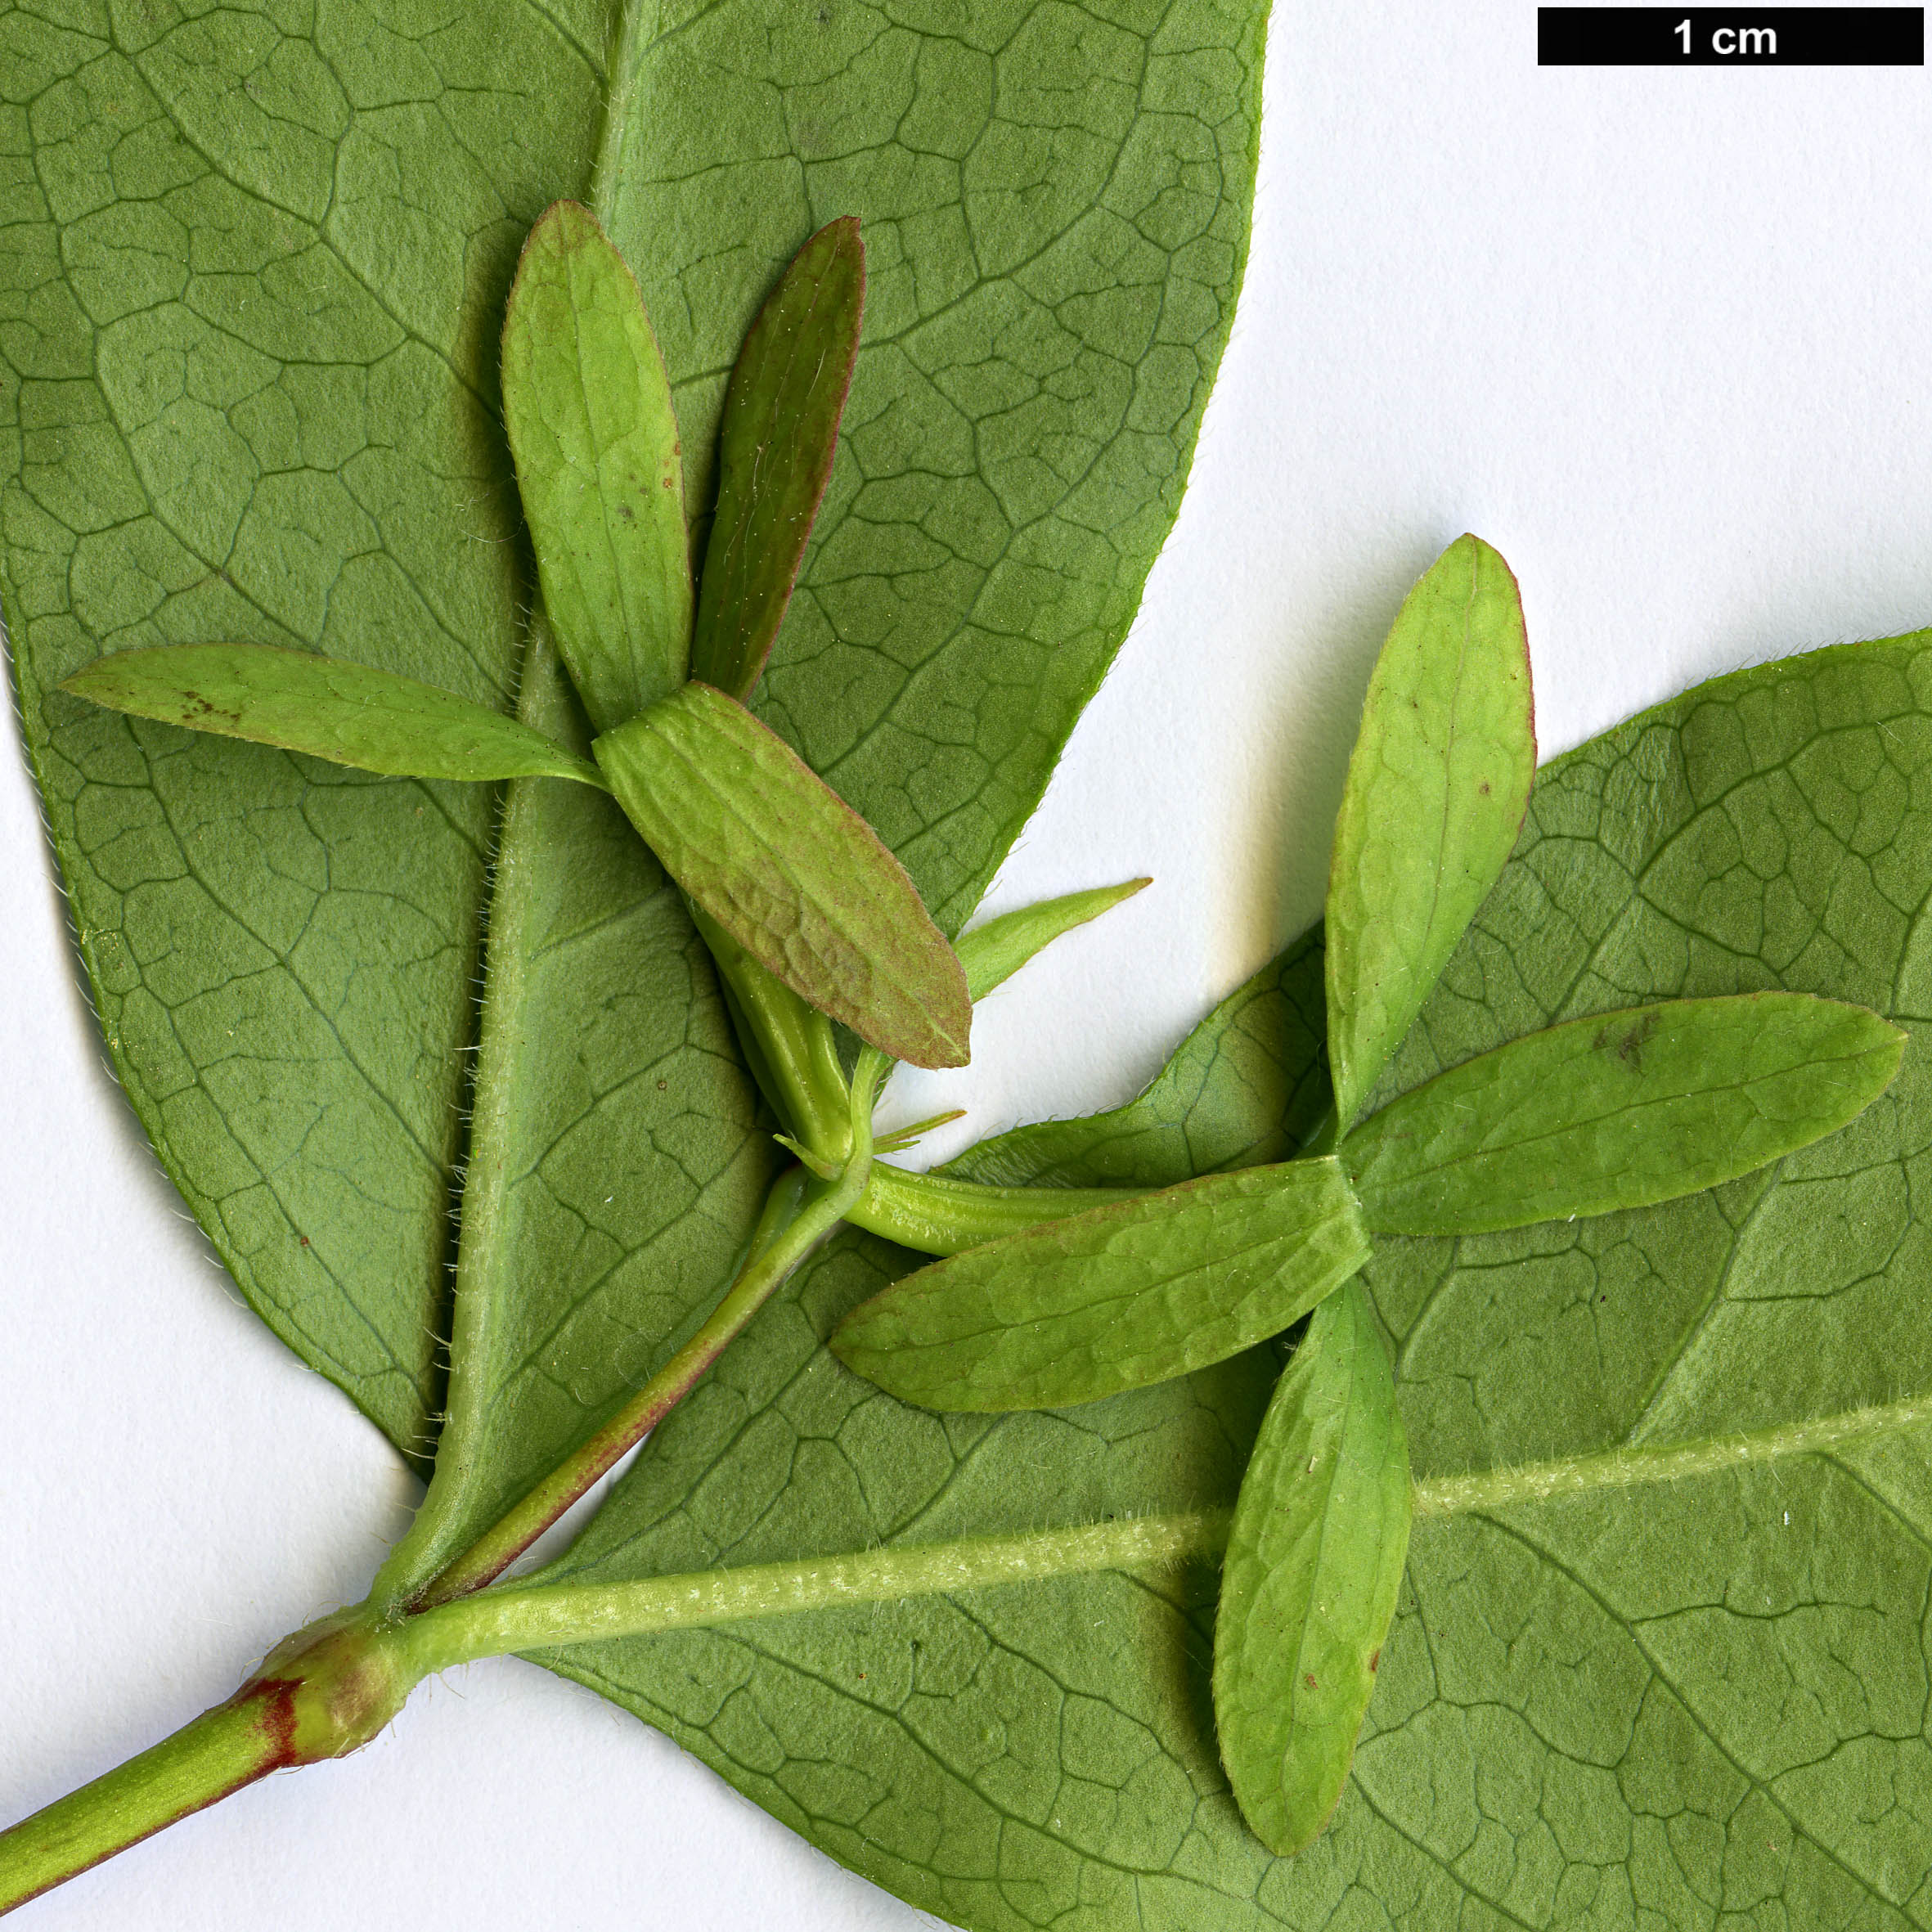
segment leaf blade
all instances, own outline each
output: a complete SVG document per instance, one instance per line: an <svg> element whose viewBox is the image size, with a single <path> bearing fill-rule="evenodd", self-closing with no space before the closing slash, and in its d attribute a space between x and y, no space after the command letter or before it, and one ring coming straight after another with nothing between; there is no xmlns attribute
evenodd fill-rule
<svg viewBox="0 0 1932 1932"><path fill-rule="evenodd" d="M1094 1209L977 1247L917 1271L848 1317L830 1345L841 1362L901 1400L933 1408L979 1413L1080 1404L1195 1371L1248 1348L1285 1328L1358 1269L1370 1252L1339 1165L1332 1158L1238 1170Z"/></svg>
<svg viewBox="0 0 1932 1932"><path fill-rule="evenodd" d="M1846 1126L1893 1081L1907 1036L1864 1009L1799 994L1764 993L1670 1002L1576 1020L1525 1036L1447 1072L1373 1116L1344 1140L1342 1155L1371 1229L1416 1236L1475 1233L1657 1204L1736 1179Z"/></svg>
<svg viewBox="0 0 1932 1932"><path fill-rule="evenodd" d="M532 227L520 257L501 336L504 416L546 609L561 654L595 726L609 730L677 689L688 672L692 609L680 434L663 362L632 272L587 208L559 200Z"/></svg>
<svg viewBox="0 0 1932 1932"><path fill-rule="evenodd" d="M1337 818L1325 920L1330 1051L1339 1122L1346 1130L1412 1022L1509 856L1525 809L1536 759L1527 640L1515 579L1498 552L1467 534L1446 550L1408 595L1377 661Z"/></svg>
<svg viewBox="0 0 1932 1932"><path fill-rule="evenodd" d="M297 752L380 775L477 782L550 775L604 788L596 767L514 718L436 686L348 661L255 644L168 645L112 654L69 676L59 688L107 708L186 728Z"/></svg>
<svg viewBox="0 0 1932 1932"><path fill-rule="evenodd" d="M1345 1788L1401 1585L1413 1509L1409 1455L1388 1357L1364 1290L1351 1281L1322 1303L1276 1389L1243 1480L1230 1530L1215 1627L1213 1687L1217 1737L1234 1794L1249 1826L1275 1853L1289 1856L1306 1848L1325 1826Z"/></svg>
<svg viewBox="0 0 1932 1932"><path fill-rule="evenodd" d="M776 737L726 695L694 681L594 744L592 750L629 817L672 874L726 932L800 996L894 1057L926 1067L962 1066L967 1060L971 1009L963 968L930 919L904 871L864 823Z"/></svg>
<svg viewBox="0 0 1932 1932"><path fill-rule="evenodd" d="M865 251L856 218L847 216L825 224L803 244L751 326L735 366L719 427L718 493L699 589L690 674L744 703L755 688L781 624L832 469L842 417L859 345L865 289Z"/></svg>

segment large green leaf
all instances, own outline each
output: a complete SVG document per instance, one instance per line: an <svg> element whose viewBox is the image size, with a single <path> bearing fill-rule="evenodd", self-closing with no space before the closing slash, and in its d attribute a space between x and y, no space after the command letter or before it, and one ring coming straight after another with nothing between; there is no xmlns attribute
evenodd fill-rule
<svg viewBox="0 0 1932 1932"><path fill-rule="evenodd" d="M1462 1515L1421 1521L1352 1781L1328 1832L1296 1859L1272 1861L1239 1823L1220 1776L1206 1705L1211 1575L1102 1575L585 1648L563 1667L647 1716L831 1853L926 1907L969 1927L1251 1929L1261 1926L1905 1926L1922 1921L1932 1757L1923 1719L1932 1675L1932 1434L1820 1444L1804 1421L1932 1388L1925 1245L1907 1197L1932 1143L1932 1072L1915 1037L1896 1085L1844 1134L1710 1195L1571 1224L1381 1247L1367 1275L1400 1348L1397 1387L1422 1477L1762 1428L1755 1455L1669 1484L1494 1498ZM1911 1027L1932 1008L1932 635L1820 653L1708 685L1555 762L1540 777L1519 848L1384 1085L1383 1099L1476 1051L1563 1018L1656 998L1786 986L1869 1004ZM1266 1350L1189 1380L1070 1411L984 1420L899 1408L843 1373L818 1344L844 1313L914 1259L851 1237L754 1325L712 1382L660 1431L568 1565L576 1575L641 1575L1228 1501L1274 1373Z"/></svg>
<svg viewBox="0 0 1932 1932"><path fill-rule="evenodd" d="M960 923L1026 815L1121 636L1175 507L1246 254L1264 9L1247 0L1098 19L1053 3L909 13L743 0L614 24L607 6L482 0L429 22L258 6L6 14L0 33L0 134L8 213L0 254L0 582L28 739L115 1065L167 1166L249 1299L287 1341L419 1456L440 1411L451 1228L495 803L484 790L389 781L110 716L52 688L104 649L222 639L281 643L404 673L507 710L515 688L529 586L498 401L498 337L519 249L546 205L593 191L648 299L677 391L694 505L705 503L718 401L747 326L798 245L828 218L861 216L872 252L868 334L829 498L774 658L770 716L885 834L950 928ZM510 840L574 853L552 910L583 971L542 973L528 1022L555 1041L558 1085L519 1128L514 1249L485 1274L552 1284L503 1323L506 1471L599 1417L613 1378L647 1372L729 1264L757 1189L739 1185L752 1102L682 918L622 843L528 828L511 812ZM662 971L615 977L636 919ZM611 1145L637 1149L620 1201L601 1162ZM606 129L605 48L627 52ZM589 798L557 809L615 823Z"/></svg>

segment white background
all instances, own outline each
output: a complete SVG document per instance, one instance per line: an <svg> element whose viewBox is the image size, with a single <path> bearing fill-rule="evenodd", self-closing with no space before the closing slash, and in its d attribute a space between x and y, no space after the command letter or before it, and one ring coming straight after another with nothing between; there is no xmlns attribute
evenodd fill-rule
<svg viewBox="0 0 1932 1932"><path fill-rule="evenodd" d="M1252 263L1184 510L1114 674L1076 732L1042 810L995 886L990 908L1148 871L1157 887L1057 949L983 1011L973 1067L896 1096L896 1118L964 1104L973 1119L930 1153L1020 1120L1125 1099L1201 1013L1315 916L1349 739L1376 646L1409 584L1465 528L1502 548L1524 586L1546 756L1714 672L1820 644L1932 624L1932 435L1927 434L1932 118L1923 70L1538 70L1530 0L1326 6L1282 0L1274 25ZM144 1147L82 1001L31 789L13 747L0 759L0 1819L46 1803L224 1696L279 1635L362 1592L413 1496L396 1459L335 1391L294 1363L244 1309ZM289 1928L877 1929L923 1922L824 1858L619 1710L532 1667L498 1661L420 1688L393 1730L356 1759L270 1780L30 1907L23 1928Z"/></svg>

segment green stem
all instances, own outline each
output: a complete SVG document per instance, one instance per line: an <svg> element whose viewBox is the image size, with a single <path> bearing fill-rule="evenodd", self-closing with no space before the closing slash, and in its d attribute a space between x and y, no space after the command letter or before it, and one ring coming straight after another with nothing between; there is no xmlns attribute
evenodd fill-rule
<svg viewBox="0 0 1932 1932"><path fill-rule="evenodd" d="M1214 1559L1225 1543L1229 1512L1206 1510L607 1584L521 1583L481 1591L395 1621L369 1606L291 1638L240 1693L153 1749L0 1835L0 1913L276 1768L345 1754L377 1733L423 1674L486 1656L928 1595L945 1595L1070 1575ZM1662 1445L1624 1447L1588 1456L1418 1483L1413 1502L1418 1516L1441 1516L1557 1499L1603 1489L1693 1477L1798 1455L1822 1453L1932 1422L1932 1394L1889 1404L1755 1431ZM765 1252L791 1239L796 1221Z"/></svg>
<svg viewBox="0 0 1932 1932"><path fill-rule="evenodd" d="M259 1674L236 1693L146 1751L0 1833L0 1915L277 1769L321 1761L357 1749L389 1724L422 1674L407 1635L350 1612L299 1632L272 1652Z"/></svg>
<svg viewBox="0 0 1932 1932"><path fill-rule="evenodd" d="M452 1602L416 1620L411 1635L417 1652L434 1669L491 1656L837 1607L963 1592L1099 1570L1135 1569L1218 1555L1226 1539L1229 1512L1217 1509L1085 1525L1022 1534L883 1548L802 1562L777 1563L608 1584L548 1584L497 1588Z"/></svg>
<svg viewBox="0 0 1932 1932"><path fill-rule="evenodd" d="M864 1194L846 1216L853 1224L923 1252L946 1257L986 1241L1023 1232L1035 1226L1143 1194L1146 1189L1014 1188L982 1185L933 1174L914 1173L878 1161Z"/></svg>
<svg viewBox="0 0 1932 1932"><path fill-rule="evenodd" d="M214 1707L162 1742L0 1834L0 1913L8 1911L171 1824L293 1762L283 1744L279 1713L272 1697L259 1694Z"/></svg>
<svg viewBox="0 0 1932 1932"><path fill-rule="evenodd" d="M712 956L739 1040L759 1087L788 1130L813 1154L831 1163L847 1159L851 1103L830 1022L767 970L693 902L686 901L693 923Z"/></svg>
<svg viewBox="0 0 1932 1932"><path fill-rule="evenodd" d="M865 1188L870 1165L869 1108L854 1104L851 1121L853 1152L836 1180L803 1182L797 1174L783 1178L773 1192L739 1278L698 1331L621 1409L535 1485L483 1535L444 1567L412 1598L410 1609L424 1612L482 1588L501 1573L676 1405L769 1297L847 1215Z"/></svg>
<svg viewBox="0 0 1932 1932"><path fill-rule="evenodd" d="M1624 1445L1585 1456L1418 1481L1413 1508L1418 1516L1455 1515L1554 1500L1602 1489L1675 1480L1806 1453L1822 1453L1874 1437L1932 1422L1932 1395L1758 1431L1663 1445Z"/></svg>

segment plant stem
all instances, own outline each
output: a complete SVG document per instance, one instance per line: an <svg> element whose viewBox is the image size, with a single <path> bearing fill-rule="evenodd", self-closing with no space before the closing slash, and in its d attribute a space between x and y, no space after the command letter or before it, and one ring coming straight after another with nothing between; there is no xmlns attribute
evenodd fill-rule
<svg viewBox="0 0 1932 1932"><path fill-rule="evenodd" d="M388 1725L422 1674L404 1633L354 1612L326 1620L284 1642L242 1689L152 1748L0 1833L0 1915L160 1830L281 1768L314 1763L355 1750Z"/></svg>
<svg viewBox="0 0 1932 1932"><path fill-rule="evenodd" d="M946 1257L984 1242L1025 1231L1035 1226L1144 1194L1147 1189L1016 1188L982 1185L933 1174L916 1173L876 1161L865 1193L845 1217L857 1226L928 1254Z"/></svg>
<svg viewBox="0 0 1932 1932"><path fill-rule="evenodd" d="M0 1834L0 1912L7 1912L160 1830L290 1763L272 1698L259 1692L215 1707L161 1742Z"/></svg>
<svg viewBox="0 0 1932 1932"><path fill-rule="evenodd" d="M1622 1445L1590 1455L1419 1481L1415 1487L1414 1511L1418 1516L1445 1516L1504 1508L1516 1504L1555 1500L1598 1490L1689 1478L1796 1455L1817 1453L1932 1422L1932 1395L1757 1431L1660 1445Z"/></svg>
<svg viewBox="0 0 1932 1932"><path fill-rule="evenodd" d="M411 1642L430 1669L490 1656L921 1596L941 1595L1099 1570L1133 1569L1218 1555L1226 1539L1229 1511L1212 1510L1090 1524L1016 1535L883 1548L802 1562L777 1563L608 1584L542 1584L491 1589L443 1606L413 1621Z"/></svg>
<svg viewBox="0 0 1932 1932"><path fill-rule="evenodd" d="M409 1609L423 1612L482 1588L496 1578L677 1404L770 1296L845 1216L865 1188L870 1166L869 1106L860 1107L855 1099L851 1118L853 1148L842 1173L835 1180L807 1180L794 1193L786 1192L796 1173L775 1186L748 1256L736 1280L700 1328L622 1409L531 1489L485 1534L443 1567L411 1601Z"/></svg>
<svg viewBox="0 0 1932 1932"><path fill-rule="evenodd" d="M421 1675L486 1656L856 1605L1215 1557L1224 1545L1229 1512L1212 1509L606 1584L519 1583L451 1599L413 1616L387 1620L373 1603L290 1638L241 1692L152 1749L0 1835L0 1913L276 1769L348 1753L382 1729ZM1588 1456L1418 1483L1413 1502L1418 1516L1441 1516L1564 1498L1600 1489L1692 1477L1796 1455L1821 1453L1932 1422L1932 1394L1885 1405L1750 1432L1656 1446L1622 1447ZM762 1251L772 1256L830 1202L823 1194Z"/></svg>

